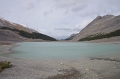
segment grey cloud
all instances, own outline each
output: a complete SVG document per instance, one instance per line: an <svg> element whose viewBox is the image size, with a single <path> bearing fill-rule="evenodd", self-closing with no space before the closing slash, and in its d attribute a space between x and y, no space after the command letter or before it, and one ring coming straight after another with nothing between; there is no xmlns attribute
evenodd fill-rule
<svg viewBox="0 0 120 79"><path fill-rule="evenodd" d="M85 21L81 21L81 22L76 24L75 26L71 27L60 27L54 29L56 30L70 33L77 33L81 31L90 21L91 23L91 20L83 20Z"/></svg>
<svg viewBox="0 0 120 79"><path fill-rule="evenodd" d="M78 32L82 29L78 27L74 27L76 28L55 28L55 30L67 32Z"/></svg>
<svg viewBox="0 0 120 79"><path fill-rule="evenodd" d="M76 4L76 0L75 1L73 0L52 0L56 2L56 6L59 7L65 7L63 8L73 6ZM77 0L77 1L78 1L79 0Z"/></svg>
<svg viewBox="0 0 120 79"><path fill-rule="evenodd" d="M69 28L55 28L55 30L66 31L71 31L73 29Z"/></svg>
<svg viewBox="0 0 120 79"><path fill-rule="evenodd" d="M86 7L89 2L88 1L90 0L54 0L56 4L55 6L57 6L57 8L63 8L67 10L65 11L71 11L76 12L82 10Z"/></svg>
<svg viewBox="0 0 120 79"><path fill-rule="evenodd" d="M81 15L87 15L87 16L92 14L92 15L96 14L94 15L98 15L113 14L119 14L120 13L120 9L119 6L120 8L119 2L120 4L120 0L98 0L100 1L96 0L52 0L57 4L55 5L57 8L61 8L65 9L65 13L69 13L70 11L73 12L80 12Z"/></svg>
<svg viewBox="0 0 120 79"><path fill-rule="evenodd" d="M80 5L78 4L73 7L71 9L72 12L76 12L82 10L86 8L86 5L82 4Z"/></svg>
<svg viewBox="0 0 120 79"><path fill-rule="evenodd" d="M97 5L91 4L92 6L91 7L93 10L91 12L93 12L95 15L97 13L101 15L112 14L118 13L120 11L120 7L119 9L120 5L117 3L120 3L120 0L102 0L98 2L95 2L96 4ZM87 8L89 9L89 13L90 11L90 8Z"/></svg>
<svg viewBox="0 0 120 79"><path fill-rule="evenodd" d="M35 7L34 3L32 1L30 4L29 2L27 9L31 9Z"/></svg>
<svg viewBox="0 0 120 79"><path fill-rule="evenodd" d="M23 2L25 3L21 3L22 7L28 10L35 8L35 6L33 2Z"/></svg>
<svg viewBox="0 0 120 79"><path fill-rule="evenodd" d="M49 14L52 13L52 9L43 13L45 17Z"/></svg>

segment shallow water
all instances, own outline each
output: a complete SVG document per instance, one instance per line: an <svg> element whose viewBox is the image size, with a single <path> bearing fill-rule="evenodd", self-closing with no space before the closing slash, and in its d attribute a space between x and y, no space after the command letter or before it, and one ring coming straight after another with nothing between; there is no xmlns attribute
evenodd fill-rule
<svg viewBox="0 0 120 79"><path fill-rule="evenodd" d="M18 43L19 46L18 46L13 49L12 48L13 53L9 54L6 55L8 56L16 58L31 59L35 59L39 60L44 59L73 59L84 58L89 57L102 56L115 54L120 53L120 44L105 44L89 43L73 42L25 42L21 43Z"/></svg>

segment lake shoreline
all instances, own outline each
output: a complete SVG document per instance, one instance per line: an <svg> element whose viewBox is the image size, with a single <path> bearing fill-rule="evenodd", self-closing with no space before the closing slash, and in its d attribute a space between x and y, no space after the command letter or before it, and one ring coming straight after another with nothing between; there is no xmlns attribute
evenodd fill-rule
<svg viewBox="0 0 120 79"><path fill-rule="evenodd" d="M90 58L85 59L71 60L55 60L51 59L38 61L32 60L28 60L16 58L12 58L3 56L3 54L8 53L12 53L11 50L12 48L16 46L16 44L12 42L11 44L11 41L9 45L9 43L2 43L2 45L0 47L0 60L3 61L10 61L13 66L12 68L6 69L0 73L0 75L1 79L34 79L38 79L36 78L43 79L61 79L61 78L65 79L64 77L71 79L77 79L75 78L86 79L119 79L120 77L119 75L120 71L120 62L114 61L110 61L113 60L120 60L120 54L118 55L110 56L95 58L91 60ZM72 73L67 73L70 72ZM60 74L62 75L57 75ZM78 75L75 75L76 74Z"/></svg>

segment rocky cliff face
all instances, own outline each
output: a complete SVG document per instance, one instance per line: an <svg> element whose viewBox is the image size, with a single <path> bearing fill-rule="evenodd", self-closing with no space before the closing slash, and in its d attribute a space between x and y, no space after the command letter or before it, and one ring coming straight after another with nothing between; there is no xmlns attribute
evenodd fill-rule
<svg viewBox="0 0 120 79"><path fill-rule="evenodd" d="M40 33L32 29L25 27L22 25L16 23L10 22L2 18L0 18L0 41L23 41L27 39L27 40L32 39L37 39L50 41L54 41L57 40L51 37Z"/></svg>
<svg viewBox="0 0 120 79"><path fill-rule="evenodd" d="M114 37L115 32L116 34L120 32L120 16L108 15L104 16L103 17L101 16L96 17L91 23L90 23L80 32L71 40L74 41L78 41L84 38L94 38L101 39L105 37L106 39L107 35L110 37ZM119 35L120 34L116 35L119 36ZM99 35L100 37L101 38L98 37ZM118 30L117 32L115 31Z"/></svg>

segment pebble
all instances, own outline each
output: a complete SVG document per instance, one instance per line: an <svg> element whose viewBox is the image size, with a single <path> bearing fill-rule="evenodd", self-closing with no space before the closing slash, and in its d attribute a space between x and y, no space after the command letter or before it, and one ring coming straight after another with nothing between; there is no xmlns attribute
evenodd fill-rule
<svg viewBox="0 0 120 79"><path fill-rule="evenodd" d="M86 68L85 70L88 71L90 70Z"/></svg>
<svg viewBox="0 0 120 79"><path fill-rule="evenodd" d="M99 75L94 75L97 77Z"/></svg>

